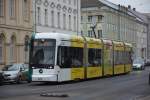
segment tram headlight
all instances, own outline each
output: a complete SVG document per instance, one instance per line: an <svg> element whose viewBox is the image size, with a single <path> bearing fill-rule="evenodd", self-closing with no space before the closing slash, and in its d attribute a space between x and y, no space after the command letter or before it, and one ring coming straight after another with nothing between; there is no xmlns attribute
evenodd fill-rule
<svg viewBox="0 0 150 100"><path fill-rule="evenodd" d="M55 67L51 65L52 66L48 66L48 69L53 69Z"/></svg>
<svg viewBox="0 0 150 100"><path fill-rule="evenodd" d="M35 69L35 67L32 67L32 69Z"/></svg>
<svg viewBox="0 0 150 100"><path fill-rule="evenodd" d="M49 66L48 69L53 69L53 66Z"/></svg>

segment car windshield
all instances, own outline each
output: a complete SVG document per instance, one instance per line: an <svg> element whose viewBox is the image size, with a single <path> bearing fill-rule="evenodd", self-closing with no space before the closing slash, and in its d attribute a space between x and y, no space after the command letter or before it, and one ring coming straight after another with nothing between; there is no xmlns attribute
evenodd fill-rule
<svg viewBox="0 0 150 100"><path fill-rule="evenodd" d="M19 64L15 64L13 65L8 67L7 70L8 71L15 71L19 70L19 66L21 66Z"/></svg>
<svg viewBox="0 0 150 100"><path fill-rule="evenodd" d="M56 44L55 40L35 40L33 44L32 58L31 61L32 64L49 64L54 65L55 55L55 42Z"/></svg>
<svg viewBox="0 0 150 100"><path fill-rule="evenodd" d="M11 65L5 65L7 66L3 67L2 71L3 69L3 71L7 71L9 67L13 66Z"/></svg>
<svg viewBox="0 0 150 100"><path fill-rule="evenodd" d="M143 60L137 59L133 61L133 64L143 64L145 62Z"/></svg>

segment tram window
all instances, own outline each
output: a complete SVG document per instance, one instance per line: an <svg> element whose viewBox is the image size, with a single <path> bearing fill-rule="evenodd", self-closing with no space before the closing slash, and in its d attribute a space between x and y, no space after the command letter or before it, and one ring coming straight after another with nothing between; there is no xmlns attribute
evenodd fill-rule
<svg viewBox="0 0 150 100"><path fill-rule="evenodd" d="M113 62L112 56L113 58L113 53L112 46L106 45L104 45L104 66L106 64L110 66L112 66Z"/></svg>
<svg viewBox="0 0 150 100"><path fill-rule="evenodd" d="M114 51L114 63L115 65L124 64L124 58L123 53L125 52L121 51Z"/></svg>
<svg viewBox="0 0 150 100"><path fill-rule="evenodd" d="M127 52L126 51L124 56L125 62L126 65L128 62Z"/></svg>
<svg viewBox="0 0 150 100"><path fill-rule="evenodd" d="M114 64L117 65L118 63L118 58L119 60L118 56L118 52L116 51L114 51Z"/></svg>
<svg viewBox="0 0 150 100"><path fill-rule="evenodd" d="M120 57L119 62L120 60L119 64L124 64L124 62L123 57L124 59L123 55L123 51L119 51L119 59Z"/></svg>
<svg viewBox="0 0 150 100"><path fill-rule="evenodd" d="M72 47L68 47L63 46L59 47L58 51L57 64L62 68L66 68L77 67L81 67L83 64L83 48Z"/></svg>
<svg viewBox="0 0 150 100"><path fill-rule="evenodd" d="M95 67L93 66L97 66L101 65L101 49L89 49L88 54L88 60L89 66L93 67L91 66Z"/></svg>
<svg viewBox="0 0 150 100"><path fill-rule="evenodd" d="M124 51L122 54L122 63L125 64L126 64L126 53Z"/></svg>
<svg viewBox="0 0 150 100"><path fill-rule="evenodd" d="M61 68L70 68L71 66L71 60L69 54L70 56L69 52L70 54L69 49L68 47L59 47L58 50L58 56L57 60L58 58L57 63Z"/></svg>
<svg viewBox="0 0 150 100"><path fill-rule="evenodd" d="M132 52L128 51L126 53L126 64L130 64L132 62L131 57L131 53Z"/></svg>
<svg viewBox="0 0 150 100"><path fill-rule="evenodd" d="M71 47L70 48L70 52L72 60L72 67L81 67L83 64L83 48Z"/></svg>

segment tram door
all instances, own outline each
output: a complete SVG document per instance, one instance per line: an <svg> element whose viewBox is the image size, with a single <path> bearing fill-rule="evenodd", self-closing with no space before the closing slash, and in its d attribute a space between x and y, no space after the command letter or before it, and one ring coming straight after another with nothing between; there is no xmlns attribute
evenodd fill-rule
<svg viewBox="0 0 150 100"><path fill-rule="evenodd" d="M113 75L113 49L112 42L107 43L106 44L104 40L104 46L103 59L104 64L103 65L103 75L106 76Z"/></svg>
<svg viewBox="0 0 150 100"><path fill-rule="evenodd" d="M125 46L125 71L126 73L131 72L132 64L132 57L131 59L132 53L131 55L132 50L132 46L131 45L126 43Z"/></svg>

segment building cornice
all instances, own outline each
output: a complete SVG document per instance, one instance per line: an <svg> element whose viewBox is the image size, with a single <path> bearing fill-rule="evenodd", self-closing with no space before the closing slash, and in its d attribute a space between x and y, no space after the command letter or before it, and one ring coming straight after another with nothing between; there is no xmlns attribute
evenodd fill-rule
<svg viewBox="0 0 150 100"><path fill-rule="evenodd" d="M13 29L17 30L30 31L32 32L34 30L32 28L22 27L18 26L14 26L10 25L12 26L8 25L0 24L0 28L2 28Z"/></svg>

